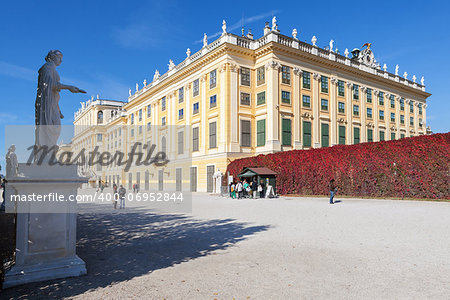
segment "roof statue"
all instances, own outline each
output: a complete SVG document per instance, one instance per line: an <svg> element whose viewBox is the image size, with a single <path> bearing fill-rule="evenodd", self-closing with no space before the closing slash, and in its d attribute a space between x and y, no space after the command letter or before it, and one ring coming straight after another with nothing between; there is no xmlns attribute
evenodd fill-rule
<svg viewBox="0 0 450 300"><path fill-rule="evenodd" d="M334 40L330 40L329 45L329 46L330 49L329 49L332 53L333 51Z"/></svg>
<svg viewBox="0 0 450 300"><path fill-rule="evenodd" d="M155 75L154 73L153 81L155 81L159 79L160 75L159 71L157 70L155 70Z"/></svg>
<svg viewBox="0 0 450 300"><path fill-rule="evenodd" d="M399 65L397 64L395 68L395 75L398 76L399 74Z"/></svg>
<svg viewBox="0 0 450 300"><path fill-rule="evenodd" d="M188 47L186 53L187 57L190 57L191 53L190 47L189 49Z"/></svg>
<svg viewBox="0 0 450 300"><path fill-rule="evenodd" d="M292 35L294 39L297 39L297 33L298 35L297 29L294 28L292 32Z"/></svg>
<svg viewBox="0 0 450 300"><path fill-rule="evenodd" d="M424 83L424 76L422 76L420 81L422 86L426 85Z"/></svg>
<svg viewBox="0 0 450 300"><path fill-rule="evenodd" d="M222 34L226 34L227 33L226 29L227 31L227 27L226 22L227 21L223 20L222 25Z"/></svg>
<svg viewBox="0 0 450 300"><path fill-rule="evenodd" d="M204 34L203 43L203 47L206 47L208 42L207 40L207 36L205 32Z"/></svg>
<svg viewBox="0 0 450 300"><path fill-rule="evenodd" d="M311 40L311 41L314 47L315 46L316 46L317 39L316 36L313 36Z"/></svg>

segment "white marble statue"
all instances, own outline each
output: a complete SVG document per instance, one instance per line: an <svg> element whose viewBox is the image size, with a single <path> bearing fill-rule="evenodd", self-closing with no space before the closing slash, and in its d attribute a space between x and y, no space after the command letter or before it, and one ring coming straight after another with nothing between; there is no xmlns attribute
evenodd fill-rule
<svg viewBox="0 0 450 300"><path fill-rule="evenodd" d="M407 79L408 73L405 71L403 75L404 79Z"/></svg>
<svg viewBox="0 0 450 300"><path fill-rule="evenodd" d="M186 53L187 57L190 57L191 53L190 47L189 49L188 47Z"/></svg>
<svg viewBox="0 0 450 300"><path fill-rule="evenodd" d="M159 71L157 70L156 69L153 77L153 81L155 81L159 79L160 75Z"/></svg>
<svg viewBox="0 0 450 300"><path fill-rule="evenodd" d="M317 39L316 36L313 36L311 40L311 41L314 47L315 46L316 46Z"/></svg>
<svg viewBox="0 0 450 300"><path fill-rule="evenodd" d="M226 34L227 33L226 29L227 31L227 27L226 22L227 21L223 20L222 25L222 34Z"/></svg>
<svg viewBox="0 0 450 300"><path fill-rule="evenodd" d="M397 64L395 68L395 75L398 76L399 74L399 65Z"/></svg>
<svg viewBox="0 0 450 300"><path fill-rule="evenodd" d="M420 81L422 86L424 86L424 76L422 76Z"/></svg>
<svg viewBox="0 0 450 300"><path fill-rule="evenodd" d="M219 168L214 174L213 176L214 182L214 193L219 194L221 193L222 180L223 176L222 171L221 173Z"/></svg>
<svg viewBox="0 0 450 300"><path fill-rule="evenodd" d="M330 40L329 45L330 50L329 48L329 50L332 52L333 52L334 40Z"/></svg>
<svg viewBox="0 0 450 300"><path fill-rule="evenodd" d="M17 156L15 153L16 148L14 144L8 148L8 151L5 158L6 162L6 177L8 178L17 177L18 175L18 161Z"/></svg>
<svg viewBox="0 0 450 300"><path fill-rule="evenodd" d="M207 39L207 35L208 34L204 33L203 42L203 47L206 47L208 42Z"/></svg>
<svg viewBox="0 0 450 300"><path fill-rule="evenodd" d="M130 98L132 94L132 91L130 87L129 89L129 94Z"/></svg>
<svg viewBox="0 0 450 300"><path fill-rule="evenodd" d="M277 21L276 16L273 16L272 21L272 30L277 30Z"/></svg>
<svg viewBox="0 0 450 300"><path fill-rule="evenodd" d="M413 75L412 79L414 83L416 83L416 79L417 79L416 75Z"/></svg>
<svg viewBox="0 0 450 300"><path fill-rule="evenodd" d="M345 57L348 57L349 53L349 51L347 47L344 52Z"/></svg>
<svg viewBox="0 0 450 300"><path fill-rule="evenodd" d="M294 28L292 32L292 35L294 39L297 39L297 33L298 35L297 29Z"/></svg>
<svg viewBox="0 0 450 300"><path fill-rule="evenodd" d="M387 65L385 63L383 66L383 69L386 73L387 69Z"/></svg>
<svg viewBox="0 0 450 300"><path fill-rule="evenodd" d="M148 80L144 79L143 84L144 87L146 87L147 83L147 81Z"/></svg>
<svg viewBox="0 0 450 300"><path fill-rule="evenodd" d="M175 64L174 64L173 60L170 59L169 62L168 67L169 71L173 70L175 68Z"/></svg>
<svg viewBox="0 0 450 300"><path fill-rule="evenodd" d="M59 103L60 97L59 92L64 89L71 91L73 93L86 93L85 91L74 86L62 84L58 73L56 67L61 64L63 56L59 50L50 50L45 58L46 62L39 70L37 94L35 105L35 121L36 127L35 146L48 146L49 148L57 145L57 141L60 135L61 129L61 121L64 117L60 110ZM51 126L39 126L41 125L53 125Z"/></svg>
<svg viewBox="0 0 450 300"><path fill-rule="evenodd" d="M137 93L139 90L139 86L137 82L135 88Z"/></svg>

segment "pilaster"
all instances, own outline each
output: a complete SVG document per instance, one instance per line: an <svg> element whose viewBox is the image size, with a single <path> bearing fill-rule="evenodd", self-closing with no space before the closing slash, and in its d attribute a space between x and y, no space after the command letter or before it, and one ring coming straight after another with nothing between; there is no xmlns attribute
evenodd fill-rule
<svg viewBox="0 0 450 300"><path fill-rule="evenodd" d="M349 145L353 144L353 133L352 112L352 107L353 101L352 103L353 93L352 94L353 83L351 82L346 82L347 89L346 94L346 112L347 124L348 124L346 128L346 144Z"/></svg>
<svg viewBox="0 0 450 300"><path fill-rule="evenodd" d="M337 135L337 119L336 121L337 115L337 82L338 82L337 78L331 78L330 81L331 81L330 98L330 108L331 122L330 126L331 140L331 145L333 146L337 144L338 144Z"/></svg>
<svg viewBox="0 0 450 300"><path fill-rule="evenodd" d="M230 72L230 82L229 86L230 112L230 126L229 130L231 131L230 140L230 145L229 152L240 152L239 138L238 129L238 114L239 110L238 87L238 71L237 66L233 64L229 64Z"/></svg>
<svg viewBox="0 0 450 300"><path fill-rule="evenodd" d="M279 114L279 69L281 66L278 62L272 61L266 64L267 86L267 121L267 139L266 148L271 152L281 151L281 144L279 136L279 123L280 119Z"/></svg>
<svg viewBox="0 0 450 300"><path fill-rule="evenodd" d="M294 149L302 149L301 138L301 132L300 134L301 126L301 121L300 112L301 102L300 87L300 83L302 71L298 68L294 68L293 71L294 74L293 79L293 103L292 101L293 109L293 122L292 127L293 125L294 145Z"/></svg>
<svg viewBox="0 0 450 300"><path fill-rule="evenodd" d="M320 112L320 98L319 93L320 83L319 83L321 76L317 73L313 73L313 77L312 88L313 93L312 102L313 121L312 140L312 144L313 148L319 148L321 147L320 138L320 118L319 120Z"/></svg>

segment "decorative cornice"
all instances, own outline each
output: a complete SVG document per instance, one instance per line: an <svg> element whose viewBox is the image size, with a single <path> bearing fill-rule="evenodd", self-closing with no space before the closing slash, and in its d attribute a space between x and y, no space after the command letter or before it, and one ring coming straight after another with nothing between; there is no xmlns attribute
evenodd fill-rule
<svg viewBox="0 0 450 300"><path fill-rule="evenodd" d="M271 61L267 63L266 63L265 67L267 70L272 69L277 69L277 71L280 67L281 69L281 64L279 62L275 61Z"/></svg>
<svg viewBox="0 0 450 300"><path fill-rule="evenodd" d="M347 83L347 87L352 88L353 87L353 83L352 82L348 82L347 80L346 85Z"/></svg>
<svg viewBox="0 0 450 300"><path fill-rule="evenodd" d="M374 95L376 96L380 93L379 92L378 90L373 90Z"/></svg>
<svg viewBox="0 0 450 300"><path fill-rule="evenodd" d="M361 86L361 91L364 92L366 91L367 87L363 86Z"/></svg>
<svg viewBox="0 0 450 300"><path fill-rule="evenodd" d="M294 67L293 69L293 73L296 75L301 75L303 71L299 68L298 67Z"/></svg>
<svg viewBox="0 0 450 300"><path fill-rule="evenodd" d="M320 80L321 76L319 73L314 72L313 74L313 78L316 80Z"/></svg>
<svg viewBox="0 0 450 300"><path fill-rule="evenodd" d="M313 118L311 114L307 112L304 113L300 116L305 119L311 119L312 121Z"/></svg>
<svg viewBox="0 0 450 300"><path fill-rule="evenodd" d="M219 68L219 72L221 73L226 71L227 65L228 64L222 64Z"/></svg>
<svg viewBox="0 0 450 300"><path fill-rule="evenodd" d="M204 74L200 76L200 80L201 82L205 82L207 79L207 74Z"/></svg>
<svg viewBox="0 0 450 300"><path fill-rule="evenodd" d="M230 70L231 72L236 73L238 72L238 66L235 64L229 64Z"/></svg>
<svg viewBox="0 0 450 300"><path fill-rule="evenodd" d="M338 79L334 77L331 77L330 82L333 84L337 84L338 83Z"/></svg>
<svg viewBox="0 0 450 300"><path fill-rule="evenodd" d="M348 120L347 122L344 118L339 118L337 121L338 123L343 124L348 124Z"/></svg>

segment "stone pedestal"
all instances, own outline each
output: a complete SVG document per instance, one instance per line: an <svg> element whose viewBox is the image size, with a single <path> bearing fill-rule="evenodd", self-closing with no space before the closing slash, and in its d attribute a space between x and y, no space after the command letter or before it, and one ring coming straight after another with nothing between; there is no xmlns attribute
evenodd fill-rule
<svg viewBox="0 0 450 300"><path fill-rule="evenodd" d="M87 178L78 177L76 165L56 166L43 166L19 164L19 170L23 177L9 178L6 188L7 212L13 210L17 211L16 232L16 261L14 266L6 272L3 287L6 288L27 283L53 279L78 276L86 274L85 263L76 254L76 199L78 187L87 182Z"/></svg>

